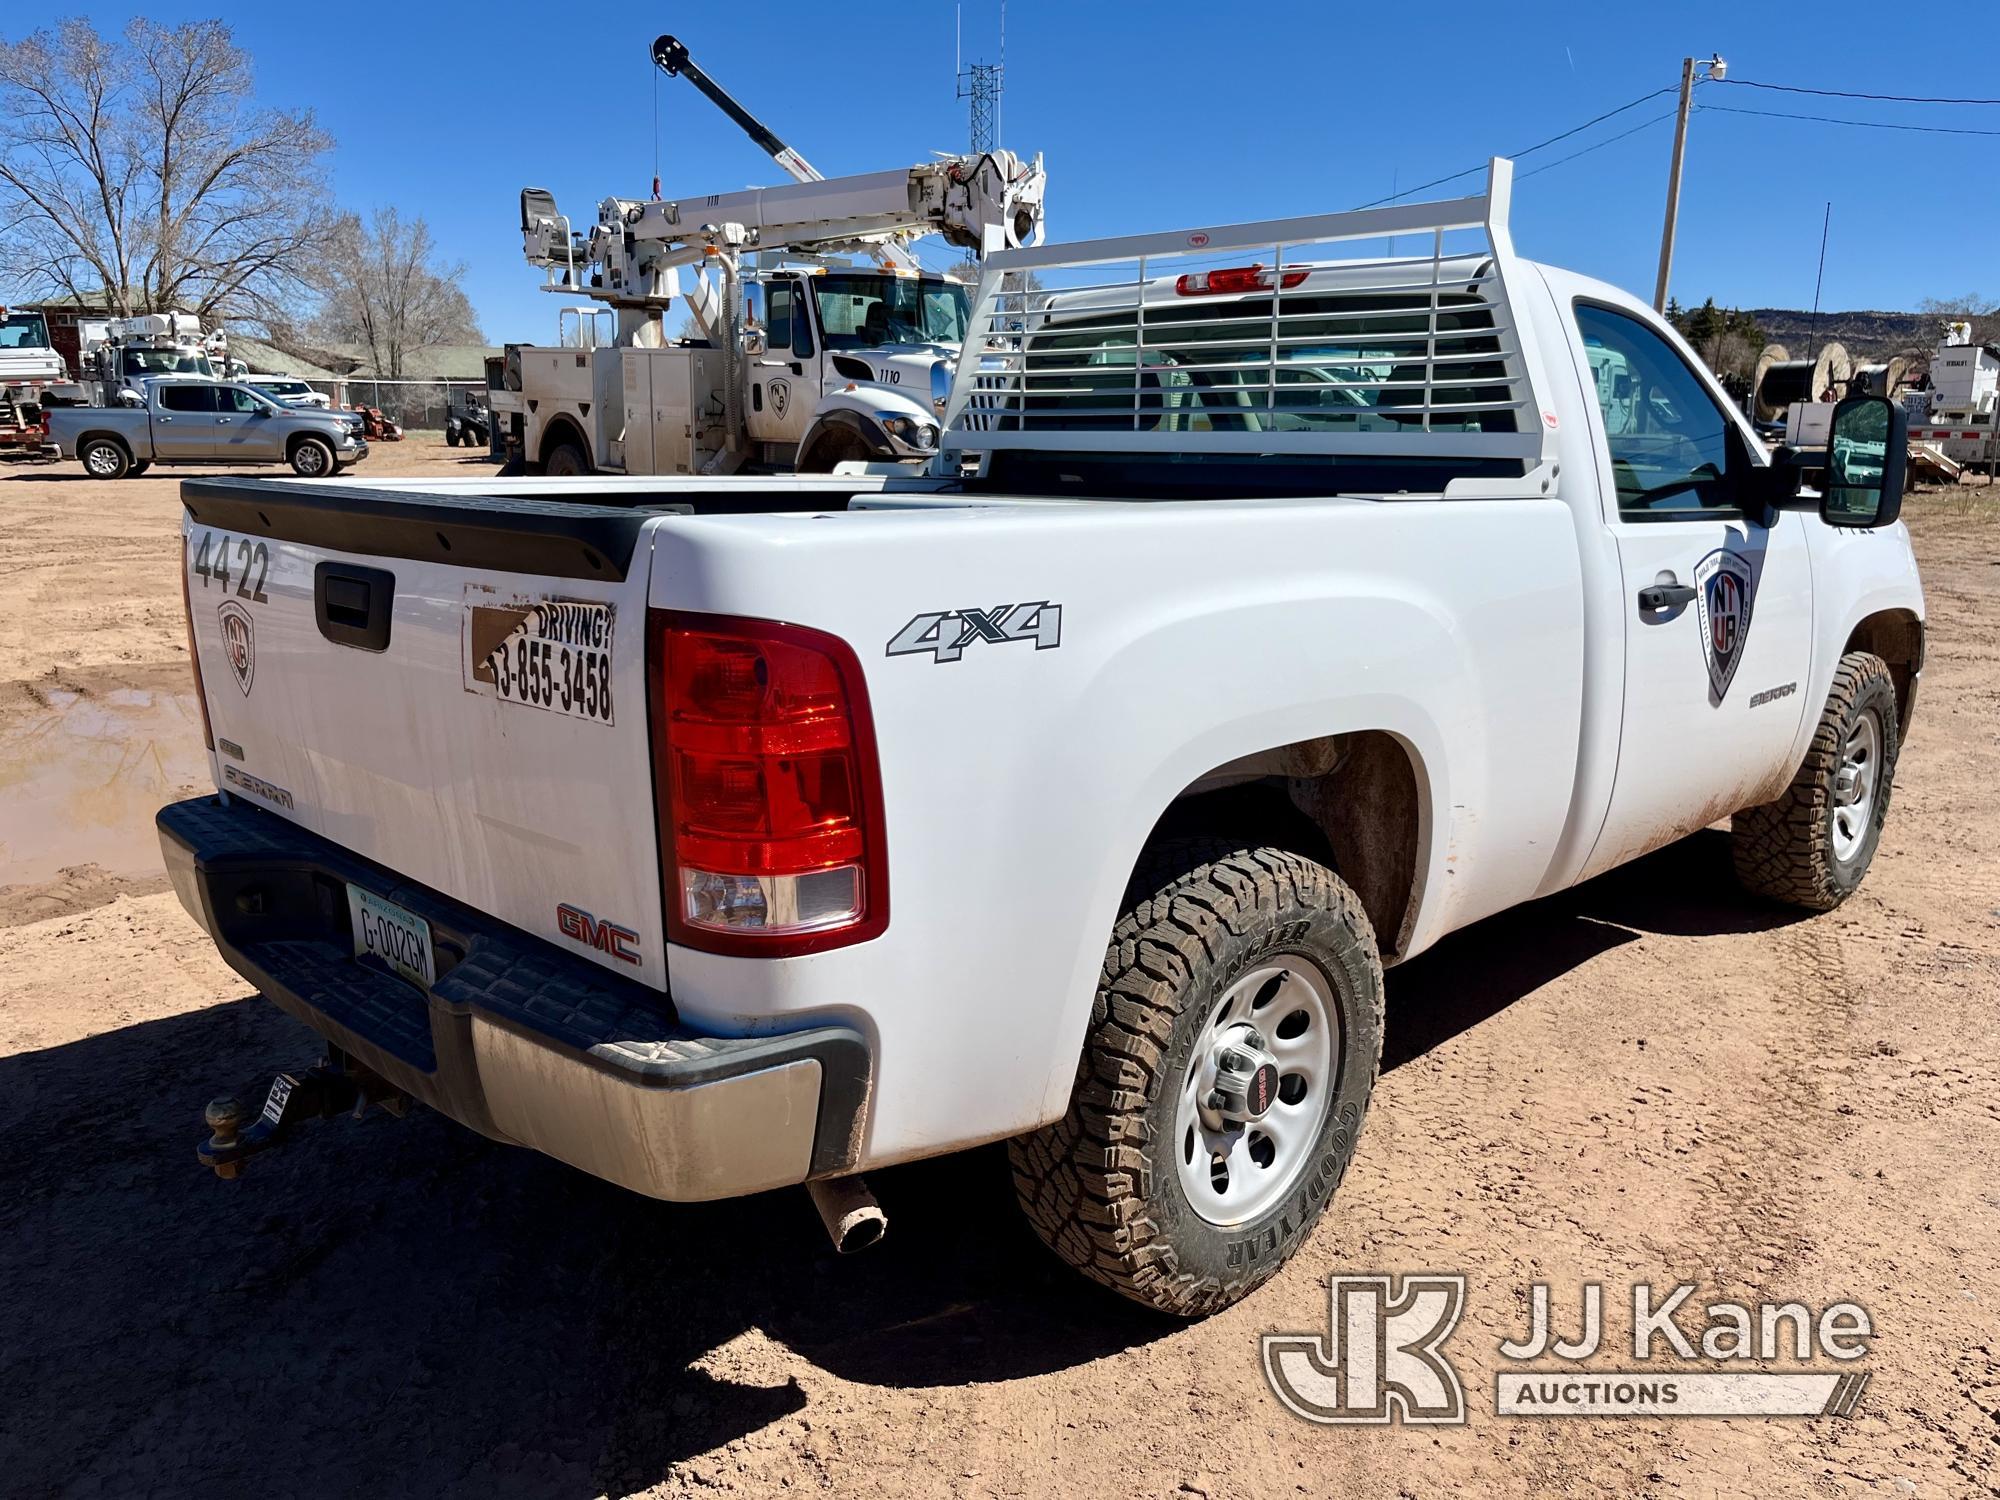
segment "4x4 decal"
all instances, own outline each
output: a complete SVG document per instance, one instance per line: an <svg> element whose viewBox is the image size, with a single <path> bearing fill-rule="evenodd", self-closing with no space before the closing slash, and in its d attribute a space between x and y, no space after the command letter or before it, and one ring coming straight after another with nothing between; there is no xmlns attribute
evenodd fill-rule
<svg viewBox="0 0 2000 1500"><path fill-rule="evenodd" d="M941 663L959 660L967 646L981 640L998 645L1018 641L1033 641L1037 651L1059 647L1062 606L1045 601L922 613L910 620L887 644L886 655L926 655Z"/></svg>

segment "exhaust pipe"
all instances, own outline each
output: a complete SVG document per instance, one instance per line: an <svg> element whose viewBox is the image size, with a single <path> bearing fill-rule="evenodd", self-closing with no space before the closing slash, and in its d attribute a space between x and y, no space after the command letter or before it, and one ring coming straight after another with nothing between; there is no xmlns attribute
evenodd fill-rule
<svg viewBox="0 0 2000 1500"><path fill-rule="evenodd" d="M812 1180L805 1184L837 1253L850 1254L866 1248L880 1240L886 1232L886 1214L862 1176L856 1175L841 1178Z"/></svg>

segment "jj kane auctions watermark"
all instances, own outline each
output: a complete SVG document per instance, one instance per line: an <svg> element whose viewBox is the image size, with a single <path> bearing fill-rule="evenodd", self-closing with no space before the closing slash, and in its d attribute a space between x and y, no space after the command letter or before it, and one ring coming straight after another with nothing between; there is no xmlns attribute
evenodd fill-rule
<svg viewBox="0 0 2000 1500"><path fill-rule="evenodd" d="M1747 1303L1720 1300L1695 1306L1696 1284L1682 1282L1663 1292L1644 1282L1630 1288L1629 1352L1634 1368L1584 1368L1584 1362L1623 1350L1607 1340L1606 1297L1601 1283L1581 1286L1572 1338L1559 1328L1548 1283L1530 1286L1528 1328L1497 1346L1507 1368L1496 1377L1494 1414L1501 1416L1846 1416L1853 1412L1870 1376L1858 1367L1876 1333L1869 1313L1855 1302L1837 1302L1817 1311L1798 1301ZM1334 1276L1325 1331L1265 1334L1261 1341L1263 1370L1274 1395L1294 1414L1318 1424L1463 1424L1469 1415L1464 1387L1446 1349L1465 1309L1467 1282L1463 1275ZM1772 1371L1744 1366L1780 1360L1832 1367Z"/></svg>

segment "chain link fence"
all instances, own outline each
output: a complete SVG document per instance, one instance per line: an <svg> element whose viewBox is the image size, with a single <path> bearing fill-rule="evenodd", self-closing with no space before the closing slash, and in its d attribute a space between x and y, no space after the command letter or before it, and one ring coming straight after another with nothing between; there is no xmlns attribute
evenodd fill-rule
<svg viewBox="0 0 2000 1500"><path fill-rule="evenodd" d="M464 413L469 407L485 408L487 387L484 380L395 380L364 378L306 381L315 390L330 396L335 406L377 408L388 418L408 430L442 430L449 410Z"/></svg>

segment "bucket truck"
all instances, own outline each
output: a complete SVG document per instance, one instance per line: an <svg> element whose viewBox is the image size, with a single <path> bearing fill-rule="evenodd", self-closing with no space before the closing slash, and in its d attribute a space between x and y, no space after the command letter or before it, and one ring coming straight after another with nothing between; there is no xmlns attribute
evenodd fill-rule
<svg viewBox="0 0 2000 1500"><path fill-rule="evenodd" d="M608 308L614 328L606 345L588 308L563 309L564 338L557 347L522 346L510 353L504 390L494 392L494 414L515 458L546 473L721 474L747 468L828 472L842 460L928 461L936 449L940 418L969 314L969 287L918 267L907 243L930 232L977 255L1040 243L1045 174L1042 163L999 150L846 177L826 179L703 73L670 35L655 42L654 60L665 72L688 78L749 132L793 180L789 185L674 200L606 198L587 230L574 230L548 191L529 187L520 194L524 256L545 271L545 290ZM676 298L684 298L700 337L670 341L661 320Z"/></svg>

